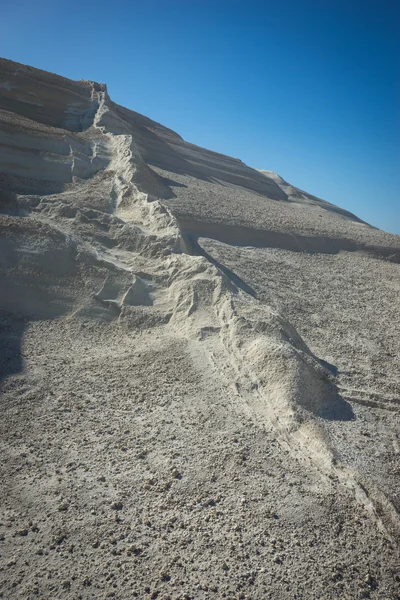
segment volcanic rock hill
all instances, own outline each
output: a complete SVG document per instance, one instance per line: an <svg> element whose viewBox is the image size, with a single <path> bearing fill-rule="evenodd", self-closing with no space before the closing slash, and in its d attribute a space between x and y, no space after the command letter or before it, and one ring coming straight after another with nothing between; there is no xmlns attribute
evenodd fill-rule
<svg viewBox="0 0 400 600"><path fill-rule="evenodd" d="M87 81L78 82L6 60L0 60L0 267L2 454L0 537L2 598L316 598L399 598L400 482L400 380L397 367L400 354L399 282L400 238L371 227L347 211L297 189L272 172L255 170L235 159L192 145L164 126L112 102L105 85Z"/></svg>

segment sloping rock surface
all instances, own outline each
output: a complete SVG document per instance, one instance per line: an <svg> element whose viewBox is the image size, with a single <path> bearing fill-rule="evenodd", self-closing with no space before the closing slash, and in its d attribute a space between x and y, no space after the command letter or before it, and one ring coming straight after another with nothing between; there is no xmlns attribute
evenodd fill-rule
<svg viewBox="0 0 400 600"><path fill-rule="evenodd" d="M400 238L371 227L347 211L297 189L272 172L255 170L235 159L192 145L168 128L111 101L105 85L87 81L78 82L6 60L0 60L0 296L2 451L0 540L2 561L0 577L3 598L328 598L399 598L400 484L399 276Z"/></svg>

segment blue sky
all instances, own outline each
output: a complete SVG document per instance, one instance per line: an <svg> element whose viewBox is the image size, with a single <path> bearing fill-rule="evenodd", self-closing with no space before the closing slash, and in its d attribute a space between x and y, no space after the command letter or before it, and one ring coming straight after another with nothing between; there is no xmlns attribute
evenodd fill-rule
<svg viewBox="0 0 400 600"><path fill-rule="evenodd" d="M400 234L400 47L398 32L400 28L400 3L395 0L297 0L265 1L185 0L110 1L4 0L0 25L0 55L75 79L90 79L106 83L113 100L148 116L175 130L190 142L239 158L251 166L273 170L296 186L352 211L375 226Z"/></svg>

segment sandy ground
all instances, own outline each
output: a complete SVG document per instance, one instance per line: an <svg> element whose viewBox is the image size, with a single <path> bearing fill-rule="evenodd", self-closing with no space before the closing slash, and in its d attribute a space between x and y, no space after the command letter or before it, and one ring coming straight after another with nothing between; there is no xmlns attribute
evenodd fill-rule
<svg viewBox="0 0 400 600"><path fill-rule="evenodd" d="M400 598L399 513L400 395L398 371L400 322L398 310L400 239L366 225L350 213L296 189L270 171L258 172L235 160L188 144L174 132L110 101L105 85L70 80L7 61L0 62L0 157L2 169L0 196L1 425L0 590L3 598L315 599L368 598L394 600Z"/></svg>

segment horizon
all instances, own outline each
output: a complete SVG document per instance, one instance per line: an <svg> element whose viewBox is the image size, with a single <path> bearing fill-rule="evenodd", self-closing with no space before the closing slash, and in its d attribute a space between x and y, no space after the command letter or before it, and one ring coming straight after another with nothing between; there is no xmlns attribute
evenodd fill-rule
<svg viewBox="0 0 400 600"><path fill-rule="evenodd" d="M276 172L292 185L352 212L371 225L400 235L398 110L396 81L400 55L396 29L400 8L391 2L329 2L323 7L310 0L288 1L283 8L271 3L221 1L216 8L208 1L187 6L181 1L147 3L146 8L136 2L114 2L112 14L103 13L104 1L81 6L74 2L53 7L49 0L41 0L33 7L25 0L12 3L7 0L1 33L0 54L6 58L73 79L87 79L105 83L113 101L171 128L189 142L229 156L237 157L252 168ZM75 18L79 5L81 21Z"/></svg>

